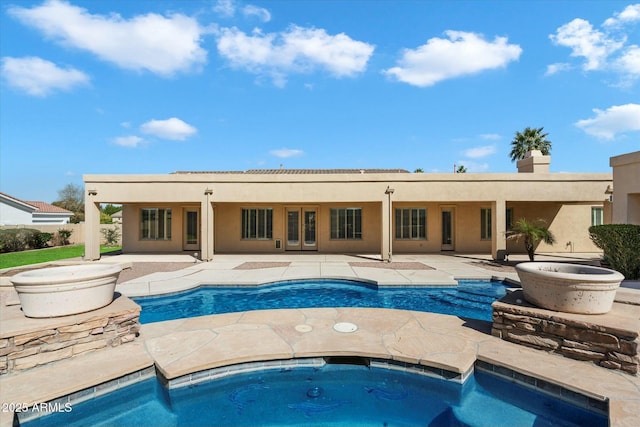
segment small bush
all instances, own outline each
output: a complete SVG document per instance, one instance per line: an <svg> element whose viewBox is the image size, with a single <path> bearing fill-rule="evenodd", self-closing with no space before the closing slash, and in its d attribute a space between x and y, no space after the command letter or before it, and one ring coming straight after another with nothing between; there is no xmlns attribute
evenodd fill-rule
<svg viewBox="0 0 640 427"><path fill-rule="evenodd" d="M19 252L28 249L41 249L46 247L53 236L49 233L45 233L35 229L19 228L21 229L10 229L0 230L0 252Z"/></svg>
<svg viewBox="0 0 640 427"><path fill-rule="evenodd" d="M100 231L104 238L106 246L117 246L121 237L119 229L115 228L102 228Z"/></svg>
<svg viewBox="0 0 640 427"><path fill-rule="evenodd" d="M27 244L26 234L23 229L7 229L0 231L0 248L3 253L8 252L17 252L22 251L26 249L28 245Z"/></svg>
<svg viewBox="0 0 640 427"><path fill-rule="evenodd" d="M70 240L69 239L72 234L73 230L63 229L59 229L57 235L59 243L61 246L65 246L70 244Z"/></svg>
<svg viewBox="0 0 640 427"><path fill-rule="evenodd" d="M589 229L590 237L596 246L603 250L604 255L603 261L607 263L615 270L621 273L629 280L636 280L640 279L640 225L622 224L609 224L605 225L591 226Z"/></svg>
<svg viewBox="0 0 640 427"><path fill-rule="evenodd" d="M48 243L52 238L52 233L41 232L37 230L30 230L26 237L28 246L32 249L40 249L48 247Z"/></svg>

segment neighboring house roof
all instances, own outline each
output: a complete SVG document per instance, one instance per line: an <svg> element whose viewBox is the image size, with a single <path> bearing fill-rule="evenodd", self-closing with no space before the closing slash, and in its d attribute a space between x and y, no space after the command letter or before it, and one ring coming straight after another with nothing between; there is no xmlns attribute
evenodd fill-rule
<svg viewBox="0 0 640 427"><path fill-rule="evenodd" d="M35 201L26 201L25 203L35 207L37 209L37 213L64 214L68 214L73 215L73 212L67 210L57 206L49 204L45 202Z"/></svg>
<svg viewBox="0 0 640 427"><path fill-rule="evenodd" d="M172 174L360 174L383 173L411 173L407 170L403 169L250 169L246 171L177 171Z"/></svg>
<svg viewBox="0 0 640 427"><path fill-rule="evenodd" d="M9 199L15 203L16 203L34 211L33 213L52 214L66 214L73 215L73 212L67 210L50 204L45 202L37 201L26 201L16 198L5 193L0 192L0 196Z"/></svg>
<svg viewBox="0 0 640 427"><path fill-rule="evenodd" d="M122 215L122 210L116 212L111 215L112 218L122 218L123 214Z"/></svg>
<svg viewBox="0 0 640 427"><path fill-rule="evenodd" d="M37 210L37 207L32 205L25 201L16 198L9 195L5 193L0 192L0 197L2 197L8 199L14 203L15 203L27 209L27 210L31 210L33 211Z"/></svg>

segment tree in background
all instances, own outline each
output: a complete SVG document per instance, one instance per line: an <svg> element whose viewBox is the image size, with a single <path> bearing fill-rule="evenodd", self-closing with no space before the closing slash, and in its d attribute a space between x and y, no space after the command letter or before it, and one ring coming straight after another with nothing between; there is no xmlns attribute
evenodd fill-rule
<svg viewBox="0 0 640 427"><path fill-rule="evenodd" d="M550 154L552 142L547 139L548 133L543 133L543 127L537 128L526 127L523 132L516 132L514 138L511 143L512 147L510 154L511 161L515 161L523 159L528 151L535 150L541 151L543 155L548 155Z"/></svg>
<svg viewBox="0 0 640 427"><path fill-rule="evenodd" d="M414 170L414 173L424 173L423 169L422 168L418 168Z"/></svg>
<svg viewBox="0 0 640 427"><path fill-rule="evenodd" d="M113 214L122 210L122 206L118 206L111 204L107 204L105 205L101 205L100 210L100 224L112 224L113 222L112 216Z"/></svg>
<svg viewBox="0 0 640 427"><path fill-rule="evenodd" d="M467 172L467 168L463 165L459 165L455 170L455 173L465 173Z"/></svg>
<svg viewBox="0 0 640 427"><path fill-rule="evenodd" d="M84 203L84 192L83 187L71 183L66 185L63 189L58 191L58 200L52 203L52 205L57 206L72 212L74 214L70 219L70 223L79 223L83 221L85 216L84 211L85 206Z"/></svg>

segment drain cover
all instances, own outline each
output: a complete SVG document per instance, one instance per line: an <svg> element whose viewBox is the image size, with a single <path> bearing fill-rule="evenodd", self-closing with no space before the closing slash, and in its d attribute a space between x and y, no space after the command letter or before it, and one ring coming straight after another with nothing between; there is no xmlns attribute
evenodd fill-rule
<svg viewBox="0 0 640 427"><path fill-rule="evenodd" d="M349 322L340 322L335 324L334 323L333 329L338 332L345 333L350 333L354 332L358 329L357 325L354 324Z"/></svg>
<svg viewBox="0 0 640 427"><path fill-rule="evenodd" d="M300 324L295 326L295 330L302 333L306 333L312 331L313 329L313 327L309 325L304 324Z"/></svg>

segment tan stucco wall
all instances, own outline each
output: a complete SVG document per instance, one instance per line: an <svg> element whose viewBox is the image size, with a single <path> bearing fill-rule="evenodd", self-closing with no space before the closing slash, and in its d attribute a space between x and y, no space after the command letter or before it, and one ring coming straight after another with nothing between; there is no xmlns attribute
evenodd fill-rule
<svg viewBox="0 0 640 427"><path fill-rule="evenodd" d="M640 151L635 152L610 158L610 164L613 168L613 174L614 184L612 222L622 224L640 224Z"/></svg>
<svg viewBox="0 0 640 427"><path fill-rule="evenodd" d="M235 253L284 252L286 243L286 208L304 207L317 209L317 229L316 236L318 244L318 251L334 253L377 253L380 249L381 232L379 226L381 219L381 208L379 203L337 203L319 205L315 204L287 204L271 203L267 204L245 203L218 203L214 204L216 226L214 232L216 253ZM330 240L330 208L353 207L362 208L363 236L361 240ZM241 240L241 209L246 208L273 208L273 240ZM275 239L282 241L280 250L275 248Z"/></svg>
<svg viewBox="0 0 640 427"><path fill-rule="evenodd" d="M448 206L455 209L455 234L454 249L459 252L491 253L506 246L510 252L518 252L519 246L512 242L504 242L504 232L500 230L496 207L514 207L514 219L524 216L530 219L547 218L560 243L550 248L540 247L540 251L597 251L586 239L591 206L602 206L607 187L612 184L611 174L526 173L476 174L438 174L404 173L299 174L283 173L259 174L227 173L195 173L160 175L86 175L87 206L96 206L100 203L124 204L123 250L135 252L183 251L183 209L187 205L201 209L201 236L202 254L207 260L216 252L277 252L285 250L285 210L287 206L316 206L318 210L318 250L322 252L345 253L382 253L383 257L388 251L388 230L391 230L393 253L439 252L441 248L441 209ZM329 210L332 206L363 207L363 240L332 241L329 237ZM427 241L402 241L393 239L394 207L423 207L428 209ZM139 237L139 208L144 207L171 207L173 211L172 241L141 241ZM242 207L267 206L274 208L273 241L242 241L240 231ZM494 241L480 241L480 210L483 206L493 208L494 227ZM100 256L95 247L97 238L87 240L89 256ZM88 214L88 227L93 228L100 217ZM282 239L282 249L275 250L275 240ZM387 187L394 190L392 194L385 194ZM387 227L389 215L391 213L391 227ZM392 204L393 209L388 209L388 199ZM565 247L570 240L573 244Z"/></svg>
<svg viewBox="0 0 640 427"><path fill-rule="evenodd" d="M164 203L145 203L143 204L129 204L123 205L123 217L122 230L123 252L179 252L183 250L183 242L184 234L183 232L184 222L183 212L185 207L200 207L195 205ZM144 240L140 238L140 212L142 208L171 208L172 217L171 220L171 240Z"/></svg>

